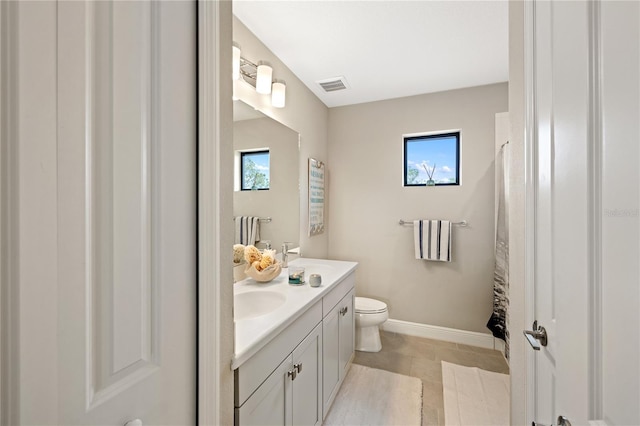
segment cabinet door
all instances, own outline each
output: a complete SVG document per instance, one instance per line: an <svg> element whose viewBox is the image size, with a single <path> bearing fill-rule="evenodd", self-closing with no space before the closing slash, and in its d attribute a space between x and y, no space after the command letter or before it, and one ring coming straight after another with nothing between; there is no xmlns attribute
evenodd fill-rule
<svg viewBox="0 0 640 426"><path fill-rule="evenodd" d="M339 327L339 363L340 379L342 379L346 373L346 369L354 353L354 297L354 290L353 290L342 299L338 306L340 306Z"/></svg>
<svg viewBox="0 0 640 426"><path fill-rule="evenodd" d="M236 408L235 419L235 424L244 426L259 425L275 425L279 426L288 425L292 425L292 409L291 405L292 383L291 377L287 373L293 369L292 357L290 355L286 360L281 363L277 368L254 393L240 408Z"/></svg>
<svg viewBox="0 0 640 426"><path fill-rule="evenodd" d="M318 324L314 329L293 352L293 368L296 370L297 374L292 382L293 387L292 392L292 416L294 425L321 425L322 419L322 325Z"/></svg>
<svg viewBox="0 0 640 426"><path fill-rule="evenodd" d="M339 303L323 320L323 412L323 416L327 414L331 403L335 395L340 378L339 345L339 320L340 316L339 311L342 305Z"/></svg>

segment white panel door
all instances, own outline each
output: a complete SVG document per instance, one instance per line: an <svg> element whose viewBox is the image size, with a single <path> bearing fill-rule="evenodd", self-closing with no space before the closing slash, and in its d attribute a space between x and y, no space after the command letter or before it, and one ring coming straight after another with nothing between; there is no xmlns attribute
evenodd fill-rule
<svg viewBox="0 0 640 426"><path fill-rule="evenodd" d="M196 420L196 221L196 12L195 2L63 2L58 3L58 232L59 362L58 424L121 424L139 418L145 424L194 424Z"/></svg>
<svg viewBox="0 0 640 426"><path fill-rule="evenodd" d="M638 261L640 256L640 174L638 170L640 132L638 121L640 113L640 4L636 2L539 1L531 4L533 36L532 74L533 114L532 153L533 210L535 237L533 248L533 312L538 323L547 330L548 344L534 354L533 420L542 424L564 424L558 416L564 416L574 425L597 421L612 425L640 424L640 298Z"/></svg>
<svg viewBox="0 0 640 426"><path fill-rule="evenodd" d="M552 92L554 79L554 15L556 4L548 1L535 2L536 18L534 22L536 57L535 68L536 136L536 161L534 175L536 186L535 211L535 266L534 270L535 282L535 321L547 331L548 343L535 353L535 387L537 396L534 419L543 424L555 424L557 382L555 369L558 359L557 317L559 284L556 280L555 267L563 267L562 263L554 264L554 260L558 254L554 239L554 231L559 235L565 232L561 229L555 229L557 206L553 195L560 192L560 178L556 173L555 152L557 139L553 104L554 96ZM576 232L578 240L576 250L569 251L568 255L585 256L580 251L586 248L586 235ZM585 199L576 199L569 195L577 208L584 208ZM586 24L577 18L571 29L567 28L567 33L574 31L573 27ZM585 153L584 147L574 148L577 156ZM584 100L575 99L583 104L581 121L585 121ZM578 172L586 163L583 157L577 166ZM584 143L585 137L574 139L575 144ZM580 227L579 221L585 215L580 213L575 226ZM584 71L574 77L585 79ZM577 188L575 198L584 191ZM565 141L563 147L569 149L569 143ZM577 280L569 284L576 285ZM576 353L582 355L584 350Z"/></svg>

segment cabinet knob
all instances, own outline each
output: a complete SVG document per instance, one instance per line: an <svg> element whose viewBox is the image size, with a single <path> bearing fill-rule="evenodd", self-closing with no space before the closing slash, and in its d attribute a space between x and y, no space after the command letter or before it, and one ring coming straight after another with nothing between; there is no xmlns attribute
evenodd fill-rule
<svg viewBox="0 0 640 426"><path fill-rule="evenodd" d="M348 306L344 306L346 307L341 308L339 312L342 316L346 315L346 314L348 311Z"/></svg>
<svg viewBox="0 0 640 426"><path fill-rule="evenodd" d="M294 366L294 369L287 372L288 377L291 377L291 380L295 380L297 375L297 372Z"/></svg>
<svg viewBox="0 0 640 426"><path fill-rule="evenodd" d="M302 371L302 363L296 363L298 364L294 364L294 369L298 372L296 373L301 373Z"/></svg>

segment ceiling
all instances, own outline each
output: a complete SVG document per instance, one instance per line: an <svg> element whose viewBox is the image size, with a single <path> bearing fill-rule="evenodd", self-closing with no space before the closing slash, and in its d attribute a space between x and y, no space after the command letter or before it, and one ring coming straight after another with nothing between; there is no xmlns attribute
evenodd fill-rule
<svg viewBox="0 0 640 426"><path fill-rule="evenodd" d="M233 0L234 14L320 99L329 107L333 107L508 81L508 4L507 0L485 1L463 1L451 0L429 1L398 1L394 0L372 1L314 1L310 0L282 1L265 0L257 1ZM316 81L342 76L347 80L348 89L326 93Z"/></svg>

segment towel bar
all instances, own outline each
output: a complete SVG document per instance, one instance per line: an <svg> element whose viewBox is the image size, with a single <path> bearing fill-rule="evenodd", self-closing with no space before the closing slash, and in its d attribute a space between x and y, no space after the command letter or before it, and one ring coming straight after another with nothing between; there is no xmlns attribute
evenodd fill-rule
<svg viewBox="0 0 640 426"><path fill-rule="evenodd" d="M268 217L264 218L259 218L259 221L264 223L268 223L272 221L272 218L271 217ZM235 218L234 219L235 221Z"/></svg>
<svg viewBox="0 0 640 426"><path fill-rule="evenodd" d="M468 222L465 220L457 222L451 222L452 225L456 225L462 227L466 227L468 226ZM398 223L401 225L413 225L413 221L406 221L402 219L400 219Z"/></svg>

